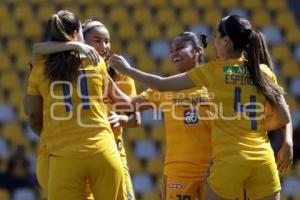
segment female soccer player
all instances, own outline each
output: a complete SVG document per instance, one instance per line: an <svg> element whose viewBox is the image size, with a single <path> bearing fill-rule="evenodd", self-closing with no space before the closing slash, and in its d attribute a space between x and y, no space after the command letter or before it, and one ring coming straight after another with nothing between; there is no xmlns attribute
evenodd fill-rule
<svg viewBox="0 0 300 200"><path fill-rule="evenodd" d="M70 200L82 200L86 184L86 180L88 179L95 200L106 199L126 199L124 187L124 172L118 150L107 118L106 107L103 101L104 97L104 92L107 91L110 98L115 102L116 98L112 91L123 97L123 102L129 102L129 100L109 79L104 60L100 58L100 63L95 67L91 65L89 60L81 59L77 51L65 51L51 54L43 61L38 63L33 67L29 77L27 93L27 107L30 125L35 132L39 134L43 131L47 146L47 151L50 155L49 168L48 195L49 200L55 199ZM52 41L83 41L80 21L71 13L67 11L60 11L49 18L50 35ZM107 82L109 90L105 90L106 84Z"/></svg>
<svg viewBox="0 0 300 200"><path fill-rule="evenodd" d="M210 200L219 199L236 199L243 184L251 199L279 199L280 187L280 182L273 153L267 136L266 131L280 128L287 124L290 119L287 107L282 95L282 89L271 80L275 76L266 65L260 65L260 46L258 33L253 30L249 21L241 17L234 15L222 19L219 23L214 38L214 43L217 55L219 59L195 68L188 72L165 78L145 73L130 67L122 57L115 56L110 59L111 66L120 72L128 75L139 81L159 90L181 90L199 86L206 86L209 92L214 93L214 106L212 123L213 163L210 167L210 173L208 177L208 187L205 198ZM272 116L264 117L264 110L266 101L270 102L275 111Z"/></svg>
<svg viewBox="0 0 300 200"><path fill-rule="evenodd" d="M35 44L33 48L34 60L41 59L45 55L59 51L72 50L78 50L89 57L89 59L93 61L97 55L94 55L94 50L105 59L108 57L111 49L109 32L105 26L101 22L94 20L89 20L83 24L83 35L87 46L81 42L47 42ZM113 129L117 145L123 164L125 173L127 193L127 199L134 200L135 198L126 158L126 154L123 142L123 131L120 125L123 127L136 127L140 122L139 117L140 119L139 113L135 113L128 116L126 115L120 115L109 110L110 114L109 121L114 128ZM134 81L130 77L117 73L111 67L108 72L119 88L127 95L131 97L136 95L136 91ZM38 157L37 163L38 169L38 178L43 188L47 188L47 176L48 162L46 149L44 149ZM106 101L111 110L112 107L110 98L107 98ZM86 199L93 199L91 195L87 192Z"/></svg>

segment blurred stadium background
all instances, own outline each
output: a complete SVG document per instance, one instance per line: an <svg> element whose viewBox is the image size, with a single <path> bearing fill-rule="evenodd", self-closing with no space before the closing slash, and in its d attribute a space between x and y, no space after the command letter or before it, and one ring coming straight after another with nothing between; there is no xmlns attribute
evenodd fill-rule
<svg viewBox="0 0 300 200"><path fill-rule="evenodd" d="M266 36L274 61L274 68L280 83L289 92L286 96L292 113L294 132L295 159L293 168L286 174L282 175L282 199L295 200L300 200L300 56L300 0L138 0L1 0L0 5L0 156L0 200L34 200L41 199L43 195L39 188L35 175L35 168L38 139L31 131L26 123L27 119L23 110L23 99L25 92L25 81L27 76L32 44L44 40L47 36L45 32L46 22L50 15L60 9L67 9L77 14L81 20L93 17L100 19L109 29L111 36L113 52L124 55L131 64L149 72L164 74L171 74L176 71L168 59L169 53L169 40L184 30L211 35L216 24L222 16L235 13L249 18L255 28L260 29ZM129 164L135 190L138 200L155 200L159 199L163 157L164 153L164 137L162 123L152 119L151 111L143 113L143 126L139 128L125 131L125 141ZM213 59L213 48L210 44L206 51L205 60ZM279 135L272 134L271 138L277 148L280 143ZM137 82L138 93L145 89Z"/></svg>

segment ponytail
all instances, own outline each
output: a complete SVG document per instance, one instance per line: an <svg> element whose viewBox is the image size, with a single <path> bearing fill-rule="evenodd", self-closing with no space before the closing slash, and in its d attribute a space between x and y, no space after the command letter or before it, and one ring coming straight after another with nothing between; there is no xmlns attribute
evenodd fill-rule
<svg viewBox="0 0 300 200"><path fill-rule="evenodd" d="M60 80L61 81L72 81L76 80L79 74L78 69L81 63L80 59L79 52L75 51L65 51L63 52L55 53L48 56L45 62L44 74L51 82ZM74 14L68 11L60 11L56 14L53 14L49 20L48 24L50 32L50 40L55 41L71 41L74 39L70 36L80 29L80 23L78 19L74 15Z"/></svg>
<svg viewBox="0 0 300 200"><path fill-rule="evenodd" d="M268 51L266 45L263 45L260 33L255 31L251 31L249 39L249 43L247 49L246 47L247 60L246 65L250 74L252 80L254 84L258 90L260 92L273 104L274 104L279 101L280 97L284 92L282 88L269 79L266 75L261 72L260 65L262 60L265 60L269 62L269 60L265 57L263 57L268 55ZM267 64L271 64L269 63L264 63Z"/></svg>

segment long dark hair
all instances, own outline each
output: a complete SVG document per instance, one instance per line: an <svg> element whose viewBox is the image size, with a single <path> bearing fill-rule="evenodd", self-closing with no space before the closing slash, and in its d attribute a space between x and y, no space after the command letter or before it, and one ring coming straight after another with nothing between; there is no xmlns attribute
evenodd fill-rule
<svg viewBox="0 0 300 200"><path fill-rule="evenodd" d="M73 81L77 79L79 72L80 60L79 53L74 50L70 51L66 51L57 53L50 54L47 58L45 62L44 74L46 75L51 82L60 80L61 81ZM50 41L72 41L71 35L75 32L80 30L80 22L76 16L72 13L68 11L63 10L52 15L48 21L48 25L50 33Z"/></svg>
<svg viewBox="0 0 300 200"><path fill-rule="evenodd" d="M207 40L207 36L204 34L197 35L197 34L193 32L186 31L177 35L176 38L179 37L180 37L181 40L185 42L190 42L193 48L201 48L205 49L206 48L208 43ZM199 56L199 58L198 62L200 63L202 60L202 56Z"/></svg>
<svg viewBox="0 0 300 200"><path fill-rule="evenodd" d="M284 92L282 88L273 82L261 71L260 66L262 63L270 65L271 63L271 58L269 53L262 33L259 32L252 29L250 22L246 19L242 17L236 15L232 15L222 19L218 25L218 30L223 38L226 34L233 43L234 50L244 50L247 61L245 63L247 67L252 80L257 89L273 104L279 101L280 95L282 95Z"/></svg>

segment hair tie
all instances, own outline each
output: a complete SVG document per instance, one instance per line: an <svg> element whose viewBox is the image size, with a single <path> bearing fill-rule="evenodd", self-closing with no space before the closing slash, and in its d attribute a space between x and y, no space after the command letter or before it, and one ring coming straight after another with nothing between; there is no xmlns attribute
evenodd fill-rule
<svg viewBox="0 0 300 200"><path fill-rule="evenodd" d="M105 25L98 21L90 21L92 22L88 22L84 27L82 31L84 33L90 29L97 26L103 26Z"/></svg>

